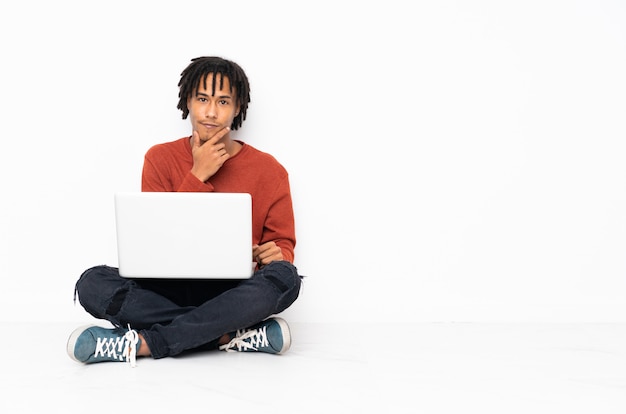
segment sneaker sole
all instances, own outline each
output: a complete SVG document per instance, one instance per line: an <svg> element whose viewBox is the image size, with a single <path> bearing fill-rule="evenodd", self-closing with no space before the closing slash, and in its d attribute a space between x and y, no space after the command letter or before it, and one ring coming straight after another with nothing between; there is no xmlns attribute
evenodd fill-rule
<svg viewBox="0 0 626 414"><path fill-rule="evenodd" d="M68 339L67 343L66 348L68 354L73 360L77 362L84 363L84 361L78 360L74 354L75 347L78 337L87 329L96 325L84 325L77 328L73 331Z"/></svg>
<svg viewBox="0 0 626 414"><path fill-rule="evenodd" d="M276 353L280 355L284 353L290 349L291 343L291 338L290 329L287 323L283 318L275 317L271 319L273 319L278 323L283 333L283 345L281 349Z"/></svg>

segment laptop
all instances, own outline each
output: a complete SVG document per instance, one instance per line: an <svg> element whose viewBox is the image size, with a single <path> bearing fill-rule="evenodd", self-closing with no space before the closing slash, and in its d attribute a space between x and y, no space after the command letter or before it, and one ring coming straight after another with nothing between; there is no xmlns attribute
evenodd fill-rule
<svg viewBox="0 0 626 414"><path fill-rule="evenodd" d="M119 192L114 195L119 273L122 277L132 278L205 279L246 279L252 275L254 267L252 255L252 203L250 194L244 193L139 192Z"/></svg>

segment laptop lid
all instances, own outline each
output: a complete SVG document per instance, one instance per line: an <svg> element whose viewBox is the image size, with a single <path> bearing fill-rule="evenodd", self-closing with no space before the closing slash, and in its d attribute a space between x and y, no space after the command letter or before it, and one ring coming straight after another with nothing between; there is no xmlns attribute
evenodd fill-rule
<svg viewBox="0 0 626 414"><path fill-rule="evenodd" d="M252 258L252 207L251 196L246 193L135 192L119 192L114 194L119 272L121 276L131 278L244 279L252 276L254 265Z"/></svg>

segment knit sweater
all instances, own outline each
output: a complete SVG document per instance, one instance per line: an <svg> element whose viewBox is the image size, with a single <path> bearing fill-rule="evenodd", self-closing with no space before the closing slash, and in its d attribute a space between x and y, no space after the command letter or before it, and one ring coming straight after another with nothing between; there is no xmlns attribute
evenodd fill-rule
<svg viewBox="0 0 626 414"><path fill-rule="evenodd" d="M155 145L146 152L142 175L142 191L151 192L226 192L249 193L252 198L252 244L260 245L273 240L282 250L283 259L293 263L296 240L293 209L288 175L287 171L274 157L240 141L242 147L240 151L226 161L216 173L205 182L201 181L190 172L193 164L190 137L185 137L173 141Z"/></svg>

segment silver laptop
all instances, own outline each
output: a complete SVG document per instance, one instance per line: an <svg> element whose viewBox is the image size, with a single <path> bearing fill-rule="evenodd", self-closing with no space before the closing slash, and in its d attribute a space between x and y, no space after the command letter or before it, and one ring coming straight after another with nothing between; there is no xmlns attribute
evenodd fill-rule
<svg viewBox="0 0 626 414"><path fill-rule="evenodd" d="M244 193L134 192L119 192L114 194L119 272L121 276L131 278L244 279L252 276L254 265L252 258L252 208L251 195Z"/></svg>

